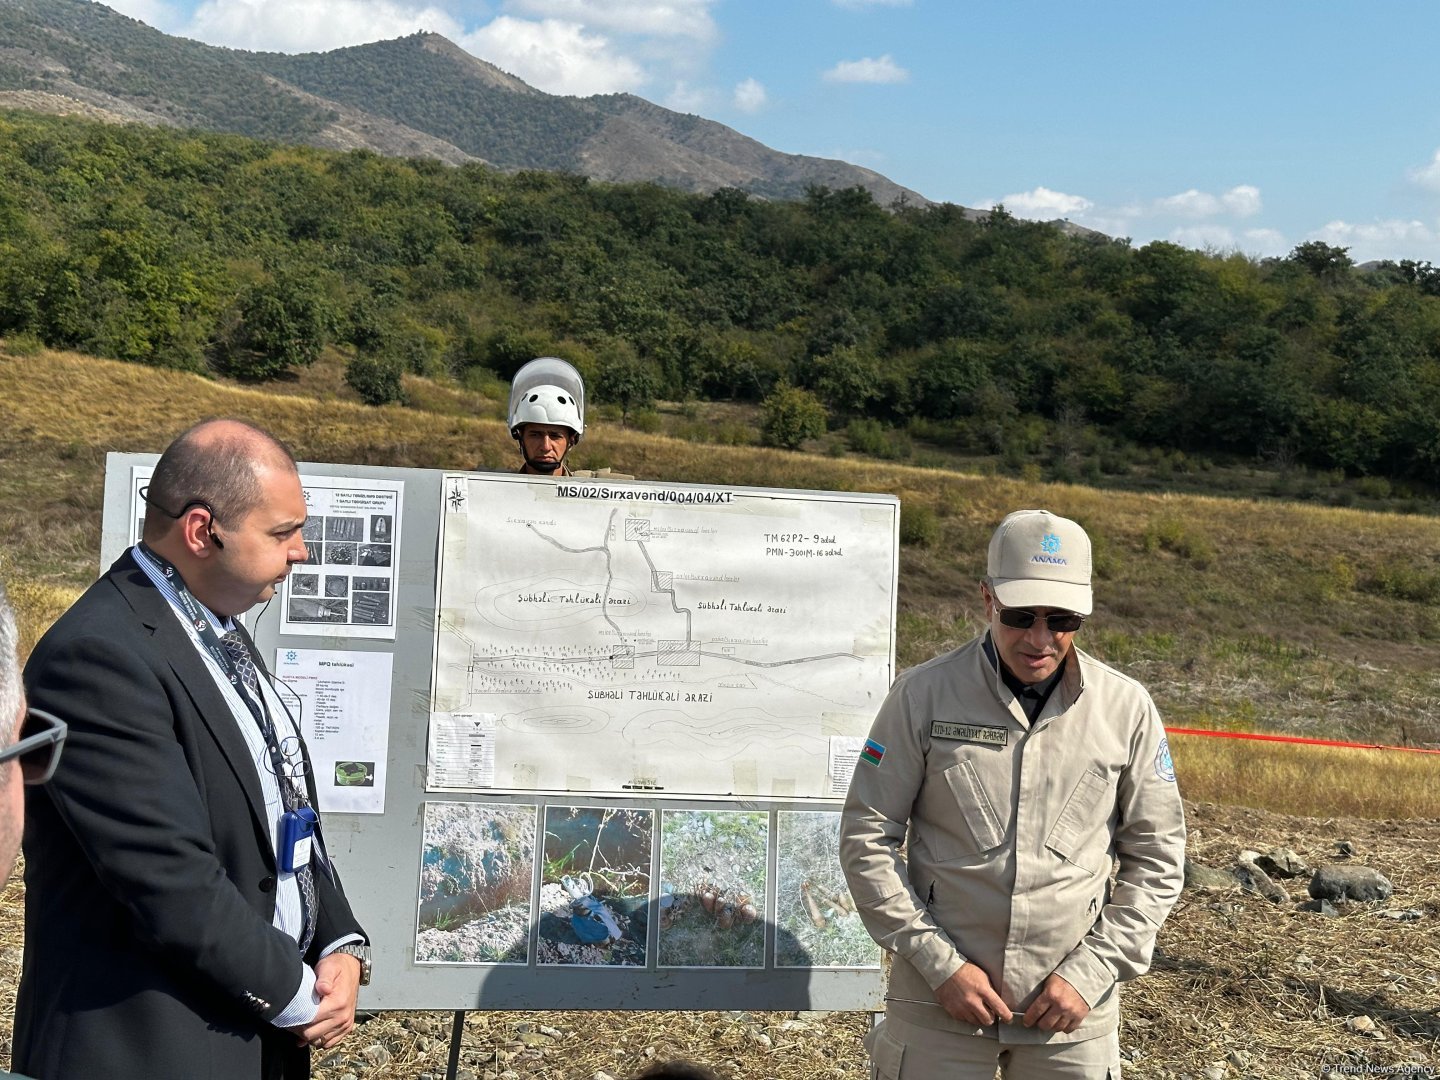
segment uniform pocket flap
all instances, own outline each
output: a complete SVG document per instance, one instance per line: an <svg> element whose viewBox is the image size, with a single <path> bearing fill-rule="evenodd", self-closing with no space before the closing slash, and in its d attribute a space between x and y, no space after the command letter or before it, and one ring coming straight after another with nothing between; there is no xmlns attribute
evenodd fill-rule
<svg viewBox="0 0 1440 1080"><path fill-rule="evenodd" d="M945 779L961 811L961 821L956 825L962 838L967 831L971 840L967 850L958 851L954 854L970 854L988 850L1002 843L1005 832L972 763L966 759L945 770Z"/></svg>
<svg viewBox="0 0 1440 1080"><path fill-rule="evenodd" d="M1046 846L1068 860L1074 862L1085 837L1093 833L1098 825L1110 817L1107 811L1100 822L1096 820L1102 799L1113 788L1107 778L1093 771L1086 771L1077 783L1046 840Z"/></svg>

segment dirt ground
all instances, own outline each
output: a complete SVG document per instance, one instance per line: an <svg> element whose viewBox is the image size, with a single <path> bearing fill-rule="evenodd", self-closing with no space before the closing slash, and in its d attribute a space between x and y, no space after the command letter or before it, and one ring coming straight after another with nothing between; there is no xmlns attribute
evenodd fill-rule
<svg viewBox="0 0 1440 1080"><path fill-rule="evenodd" d="M1241 808L1199 804L1189 806L1190 856L1207 865L1228 869L1241 849L1292 848L1313 867L1338 860L1337 842L1348 841L1355 851L1346 861L1375 867L1396 885L1389 902L1344 905L1336 918L1301 912L1242 892L1187 890L1161 934L1153 971L1125 991L1121 1037L1126 1077L1205 1080L1239 1077L1290 1080L1319 1077L1324 1065L1359 1067L1349 1074L1424 1075L1424 1067L1440 1068L1440 822L1297 818ZM869 1017L855 1013L593 1012L466 1014L459 1074L475 1079L591 1080L600 1073L623 1080L657 1060L683 1056L709 1065L724 1077L740 1080L818 1080L868 1076L861 1041ZM316 1080L438 1080L445 1075L453 1013L383 1013L366 1020L340 1049L317 1060ZM0 899L0 1061L8 1054L10 1018L21 955L21 886L13 881ZM1305 879L1283 882L1293 898L1304 899ZM1381 914L1407 913L1407 922Z"/></svg>

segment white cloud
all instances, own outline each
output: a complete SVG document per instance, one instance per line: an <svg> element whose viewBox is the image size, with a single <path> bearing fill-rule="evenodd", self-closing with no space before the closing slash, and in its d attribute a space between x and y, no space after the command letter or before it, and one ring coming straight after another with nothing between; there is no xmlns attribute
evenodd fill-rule
<svg viewBox="0 0 1440 1080"><path fill-rule="evenodd" d="M1031 191L1008 195L999 200L988 200L979 204L978 209L991 209L998 205L1003 205L1007 211L1020 217L1049 220L1059 217L1068 218L1085 212L1094 207L1092 201L1082 196L1072 195L1039 186Z"/></svg>
<svg viewBox="0 0 1440 1080"><path fill-rule="evenodd" d="M455 39L463 29L442 7L409 5L388 0L206 0L196 8L188 25L175 32L210 43L251 50L291 52L320 51L402 36L424 29Z"/></svg>
<svg viewBox="0 0 1440 1080"><path fill-rule="evenodd" d="M903 83L909 80L909 71L896 64L889 53L877 58L865 58L854 61L842 61L822 74L825 81L834 82L883 84Z"/></svg>
<svg viewBox="0 0 1440 1080"><path fill-rule="evenodd" d="M1252 185L1237 185L1222 195L1221 200L1227 211L1238 217L1250 217L1260 212L1262 205L1260 190Z"/></svg>
<svg viewBox="0 0 1440 1080"><path fill-rule="evenodd" d="M1240 246L1233 231L1228 226L1213 224L1202 224L1173 228L1166 238L1172 242L1191 248L1227 251L1236 249Z"/></svg>
<svg viewBox="0 0 1440 1080"><path fill-rule="evenodd" d="M640 64L616 51L605 36L588 33L582 25L550 18L535 22L502 15L485 26L458 39L464 48L541 90L556 94L583 96L636 90L650 80Z"/></svg>
<svg viewBox="0 0 1440 1080"><path fill-rule="evenodd" d="M1263 256L1277 256L1287 254L1293 247L1279 230L1268 228L1258 228L1245 231L1243 247L1247 251Z"/></svg>
<svg viewBox="0 0 1440 1080"><path fill-rule="evenodd" d="M1185 192L1156 200L1157 212L1175 214L1188 217L1203 217L1212 216L1219 212L1221 204L1217 197L1192 188Z"/></svg>
<svg viewBox="0 0 1440 1080"><path fill-rule="evenodd" d="M652 37L680 37L703 41L713 40L717 35L717 28L709 10L716 0L582 0L510 0L506 9L541 18L581 24L587 28Z"/></svg>
<svg viewBox="0 0 1440 1080"><path fill-rule="evenodd" d="M1259 189L1252 185L1239 185L1218 196L1192 188L1179 194L1157 199L1155 203L1155 213L1162 215L1176 215L1193 219L1219 216L1227 214L1239 217L1250 217L1261 210L1261 197Z"/></svg>
<svg viewBox="0 0 1440 1080"><path fill-rule="evenodd" d="M764 86L757 80L751 77L737 84L734 90L733 99L735 107L744 113L753 113L763 108L767 100L767 94Z"/></svg>
<svg viewBox="0 0 1440 1080"><path fill-rule="evenodd" d="M1431 161L1423 166L1418 166L1407 170L1407 178L1415 185L1431 192L1440 193L1440 149L1437 149Z"/></svg>
<svg viewBox="0 0 1440 1080"><path fill-rule="evenodd" d="M1336 219L1311 234L1306 239L1318 239L1335 246L1353 247L1360 252L1359 258L1353 251L1351 256L1358 261L1379 257L1401 258L1429 257L1414 254L1404 255L1405 248L1417 250L1422 247L1431 248L1440 240L1440 232L1418 220L1402 220L1398 219L1378 220L1367 224L1351 223ZM1384 249L1400 254L1377 255L1373 252Z"/></svg>
<svg viewBox="0 0 1440 1080"><path fill-rule="evenodd" d="M665 107L674 111L702 115L706 112L712 96L706 89L692 86L684 80L678 80L662 103Z"/></svg>

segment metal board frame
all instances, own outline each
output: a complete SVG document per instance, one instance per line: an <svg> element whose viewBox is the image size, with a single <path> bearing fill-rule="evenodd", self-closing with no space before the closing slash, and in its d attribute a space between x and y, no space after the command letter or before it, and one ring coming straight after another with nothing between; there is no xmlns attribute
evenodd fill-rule
<svg viewBox="0 0 1440 1080"><path fill-rule="evenodd" d="M534 805L542 818L547 805L628 806L659 811L731 809L768 812L773 837L777 811L838 811L839 803L808 801L618 798L579 792L564 796L503 793L426 792L425 766L435 634L436 576L443 475L452 471L301 462L301 474L404 482L402 549L396 571L396 640L281 635L278 604L250 614L246 621L267 661L281 647L387 652L394 654L385 813L377 815L325 813L325 839L341 872L354 910L373 940L374 974L371 985L362 989L358 1005L365 1010L586 1009L623 1010L880 1010L884 980L880 968L657 968L658 918L648 919L647 967L593 967L578 965L438 965L414 962L424 810L427 802L474 802ZM102 570L122 554L128 541L132 466L154 464L158 455L111 452L107 457L101 547ZM774 965L776 896L774 887L767 890L766 963ZM776 881L776 844L768 851L768 881ZM536 911L540 876L532 873L531 911ZM670 487L706 490L703 485L666 484ZM538 920L531 918L532 957Z"/></svg>

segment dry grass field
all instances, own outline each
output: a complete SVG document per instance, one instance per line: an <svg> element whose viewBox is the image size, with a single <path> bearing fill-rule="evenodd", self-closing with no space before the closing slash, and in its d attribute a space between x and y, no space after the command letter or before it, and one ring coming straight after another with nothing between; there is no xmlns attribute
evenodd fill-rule
<svg viewBox="0 0 1440 1080"><path fill-rule="evenodd" d="M1168 722L1185 727L1286 732L1380 744L1440 746L1440 520L1247 499L1109 492L826 456L693 442L601 425L580 446L578 464L679 481L897 493L904 507L899 648L902 667L964 642L976 632L985 541L995 522L1012 508L1042 505L1082 521L1095 539L1098 606L1080 644L1146 683ZM1440 897L1440 756L1176 737L1173 749L1180 783L1192 805L1192 857L1227 867L1241 848L1286 843L1314 863L1327 861L1342 838L1397 884L1393 907L1420 913L1401 923L1358 908L1335 920L1302 915L1252 896L1189 893L1163 933L1157 970L1127 993L1127 1076L1200 1079L1211 1068L1226 1076L1313 1077L1321 1064L1440 1065L1440 956L1434 944ZM514 455L498 401L420 381L409 387L413 407L366 408L353 401L324 363L288 385L259 389L65 354L11 355L0 342L0 567L32 641L96 573L104 456L108 450L158 451L180 430L205 415L242 415L275 430L303 459L438 468L506 467ZM863 1076L862 1016L597 1013L470 1015L462 1064L476 1076L624 1077L658 1055L689 1054L737 1078ZM321 1064L318 1076L384 1079L443 1075L448 1016L389 1013L364 1026L347 1054ZM19 972L19 886L13 882L0 900L0 1009ZM1345 1021L1363 1013L1377 1022L1380 1039L1350 1032Z"/></svg>

